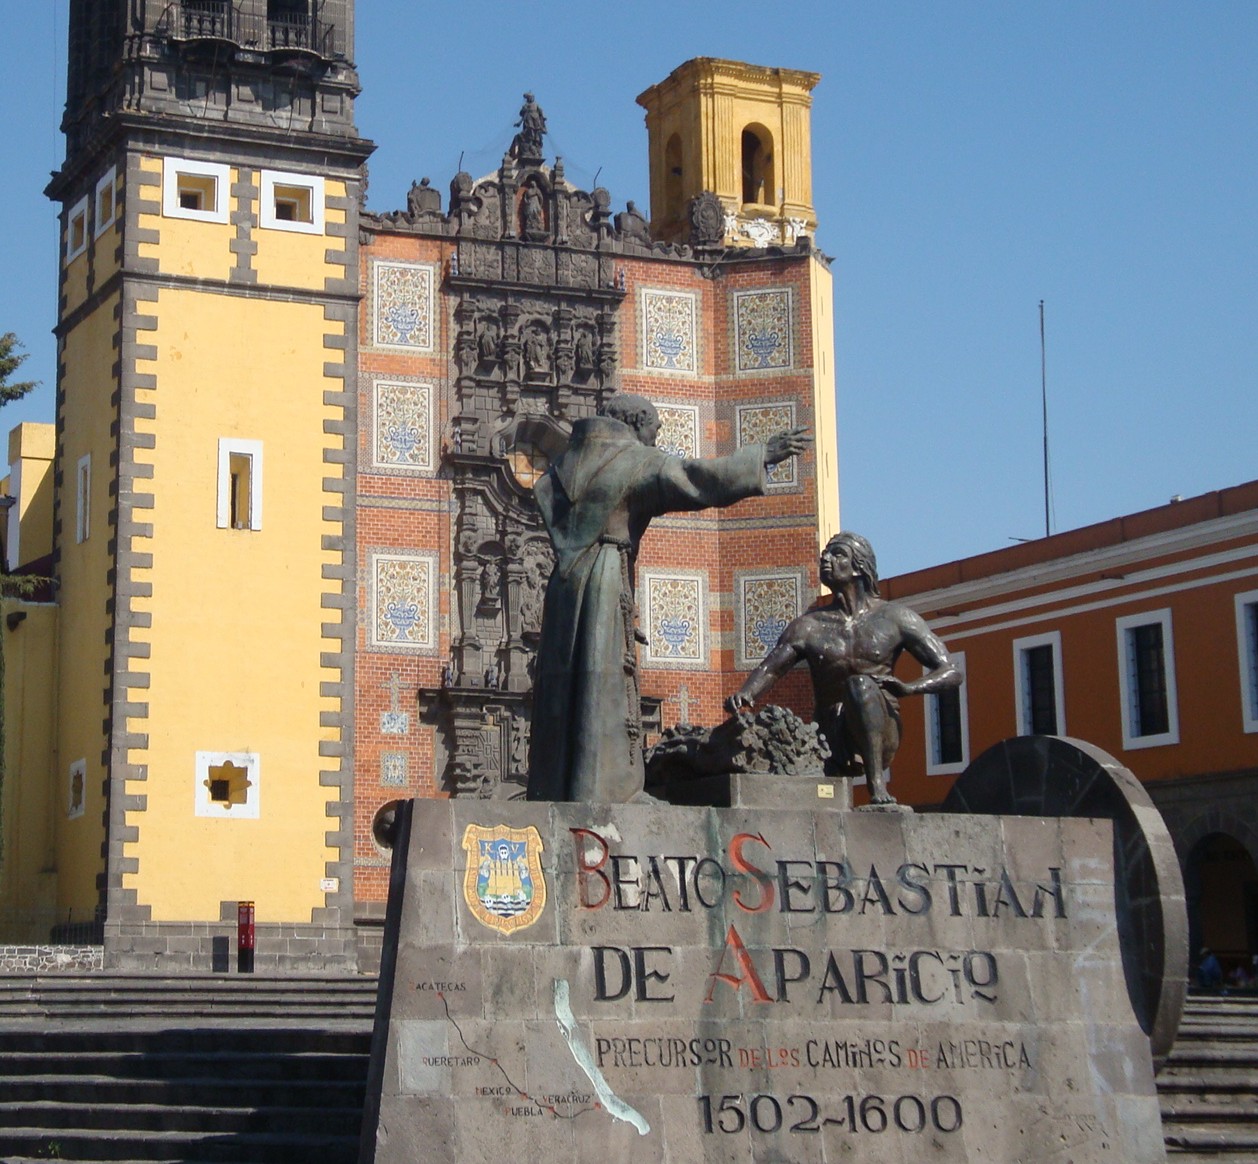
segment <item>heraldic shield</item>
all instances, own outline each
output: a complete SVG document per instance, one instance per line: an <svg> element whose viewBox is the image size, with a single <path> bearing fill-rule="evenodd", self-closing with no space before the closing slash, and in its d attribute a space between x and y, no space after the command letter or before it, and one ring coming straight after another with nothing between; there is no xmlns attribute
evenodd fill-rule
<svg viewBox="0 0 1258 1164"><path fill-rule="evenodd" d="M467 826L461 843L468 856L464 884L464 899L473 916L485 926L505 934L510 934L530 926L542 915L546 902L546 886L540 860L544 845L535 826L520 829L503 826L485 827L472 824Z"/></svg>

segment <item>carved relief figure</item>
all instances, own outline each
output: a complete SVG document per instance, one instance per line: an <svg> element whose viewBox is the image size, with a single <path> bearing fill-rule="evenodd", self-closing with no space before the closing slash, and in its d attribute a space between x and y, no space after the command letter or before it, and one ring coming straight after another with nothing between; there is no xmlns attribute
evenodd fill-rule
<svg viewBox="0 0 1258 1164"><path fill-rule="evenodd" d="M525 368L527 372L541 374L547 372L550 366L550 358L549 347L545 335L538 329L529 330L525 340L524 349Z"/></svg>
<svg viewBox="0 0 1258 1164"><path fill-rule="evenodd" d="M569 444L534 487L534 495L557 557L546 591L534 697L528 799L623 803L644 797L634 574L638 545L652 518L670 512L725 506L764 492L766 467L804 451L810 439L799 429L775 435L766 445L752 444L727 457L704 460L678 459L654 447L661 423L654 405L643 397L622 393L607 400L601 415L576 421Z"/></svg>
<svg viewBox="0 0 1258 1164"><path fill-rule="evenodd" d="M595 371L595 350L594 339L589 331L583 329L577 332L575 347L575 365L578 372L587 375Z"/></svg>
<svg viewBox="0 0 1258 1164"><path fill-rule="evenodd" d="M529 185L524 188L521 203L521 230L525 239L538 240L546 237L544 208L541 195L535 186Z"/></svg>
<svg viewBox="0 0 1258 1164"><path fill-rule="evenodd" d="M495 329L490 325L486 323L481 325L477 340L477 349L479 361L487 363L497 359L497 341Z"/></svg>
<svg viewBox="0 0 1258 1164"><path fill-rule="evenodd" d="M748 709L801 659L809 665L815 696L814 717L832 752L825 771L833 776L867 775L873 805L895 804L886 787L886 772L902 738L898 697L938 692L961 685L963 677L942 644L920 616L906 606L879 598L876 560L870 543L859 535L845 531L832 537L820 556L820 579L832 591L832 602L793 620L779 638L776 646L725 704L732 714ZM892 674L897 659L906 649L928 672L918 680L904 681Z"/></svg>

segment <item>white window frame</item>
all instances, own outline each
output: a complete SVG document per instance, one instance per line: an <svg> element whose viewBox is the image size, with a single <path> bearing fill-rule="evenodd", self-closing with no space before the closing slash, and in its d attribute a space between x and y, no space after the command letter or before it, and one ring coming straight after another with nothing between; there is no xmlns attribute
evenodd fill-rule
<svg viewBox="0 0 1258 1164"><path fill-rule="evenodd" d="M163 159L163 213L165 217L186 219L195 221L227 224L229 217L231 173L229 165L168 156ZM215 205L207 209L191 209L180 206L178 192L180 175L214 179L216 183L215 190Z"/></svg>
<svg viewBox="0 0 1258 1164"><path fill-rule="evenodd" d="M261 228L317 235L322 235L325 230L325 181L323 177L289 172L262 170L261 175L261 200L259 220ZM276 216L276 186L293 186L308 190L310 195L311 218L309 222L283 219Z"/></svg>
<svg viewBox="0 0 1258 1164"><path fill-rule="evenodd" d="M1056 715L1056 736L1066 736L1065 718L1064 685L1062 663L1061 632L1056 630L1047 633L1015 639L1012 645L1014 666L1016 730L1017 735L1031 734L1030 694L1026 671L1026 653L1031 649L1048 645L1052 648L1053 680Z"/></svg>
<svg viewBox="0 0 1258 1164"><path fill-rule="evenodd" d="M1250 619L1258 620L1258 590L1252 590L1235 595L1235 603L1243 730L1247 733L1258 733L1258 684L1255 680L1255 668L1258 664L1255 654L1254 638L1250 625Z"/></svg>
<svg viewBox="0 0 1258 1164"><path fill-rule="evenodd" d="M66 793L67 797L66 806L67 819L76 819L81 817L85 814L87 795L87 771L85 759L78 759L68 766ZM76 806L73 793L74 783L76 775L82 780L83 795L81 800Z"/></svg>
<svg viewBox="0 0 1258 1164"><path fill-rule="evenodd" d="M65 261L67 265L86 251L89 239L89 197L84 195L67 211L65 245ZM79 245L74 246L75 221L82 218L82 236Z"/></svg>
<svg viewBox="0 0 1258 1164"><path fill-rule="evenodd" d="M260 758L258 753L199 751L195 755L195 791L194 816L225 820L260 819ZM215 800L210 796L209 782L211 769L222 766L228 762L247 771L248 786L244 803L234 805Z"/></svg>
<svg viewBox="0 0 1258 1164"><path fill-rule="evenodd" d="M76 518L75 535L77 544L81 544L90 538L91 497L91 457L90 453L79 458L76 468Z"/></svg>
<svg viewBox="0 0 1258 1164"><path fill-rule="evenodd" d="M263 441L236 438L218 438L217 512L216 517L218 528L227 529L232 528L231 497L231 455L247 456L250 460L250 498L248 523L242 528L252 531L261 530L263 513Z"/></svg>
<svg viewBox="0 0 1258 1164"><path fill-rule="evenodd" d="M927 694L924 699L925 723L925 758L927 775L953 775L961 772L969 765L970 747L968 724L968 683L966 679L966 658L964 652L949 652L949 656L964 678L958 690L958 696L961 734L961 757L957 762L940 763L935 760L939 753L938 747L936 703L938 694ZM923 668L924 675L930 669Z"/></svg>
<svg viewBox="0 0 1258 1164"><path fill-rule="evenodd" d="M1169 607L1120 617L1116 619L1116 631L1120 693L1121 724L1124 750L1134 750L1180 743L1172 622L1172 614ZM1135 730L1138 725L1135 703L1138 693L1133 687L1131 669L1133 648L1132 638L1135 628L1158 623L1162 626L1164 676L1166 687L1168 728L1166 732L1149 735L1136 735Z"/></svg>
<svg viewBox="0 0 1258 1164"><path fill-rule="evenodd" d="M111 166L96 184L94 201L95 217L94 238L100 238L114 223L118 217L117 194L117 177L116 166ZM107 190L110 194L111 198L109 213L104 214L102 204L102 196Z"/></svg>

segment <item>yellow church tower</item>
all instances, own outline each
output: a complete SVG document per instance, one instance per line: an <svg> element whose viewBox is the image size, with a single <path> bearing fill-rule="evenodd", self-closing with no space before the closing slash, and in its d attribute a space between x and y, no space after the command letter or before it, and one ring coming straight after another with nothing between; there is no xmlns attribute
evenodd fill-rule
<svg viewBox="0 0 1258 1164"><path fill-rule="evenodd" d="M354 965L350 876L352 813L351 737L355 591L352 469L358 299L358 212L362 165L371 149L354 125L353 0L71 0L65 162L47 191L62 206L53 557L59 614L53 771L67 790L56 828L57 906L61 917L103 916L107 958L115 966L207 969L225 954L240 900L256 904L257 968L328 968Z"/></svg>
<svg viewBox="0 0 1258 1164"><path fill-rule="evenodd" d="M812 92L820 74L700 56L685 63L636 98L646 111L649 146L652 237L665 241L686 243L698 231L709 242L714 231L693 221L692 210L701 194L715 195L723 215L720 232L723 245L761 247L772 244L791 244L817 227L812 201L810 118Z"/></svg>
<svg viewBox="0 0 1258 1164"><path fill-rule="evenodd" d="M811 96L821 74L700 56L685 63L636 98L646 112L651 200L651 235L658 240L693 245L697 251L715 255L742 248L770 258L775 254L802 253L809 255L808 295L813 328L811 340L812 411L816 453L818 536L820 546L838 529L838 448L835 394L833 281L829 265L812 243L817 221L812 201Z"/></svg>

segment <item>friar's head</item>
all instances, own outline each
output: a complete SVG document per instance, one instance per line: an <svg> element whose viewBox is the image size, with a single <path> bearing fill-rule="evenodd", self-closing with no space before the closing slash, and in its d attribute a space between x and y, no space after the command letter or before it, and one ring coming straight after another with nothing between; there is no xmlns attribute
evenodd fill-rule
<svg viewBox="0 0 1258 1164"><path fill-rule="evenodd" d="M645 445L654 446L661 426L659 415L655 405L644 396L627 393L616 393L606 400L601 410L601 414L611 419L622 422L634 430L640 442Z"/></svg>

